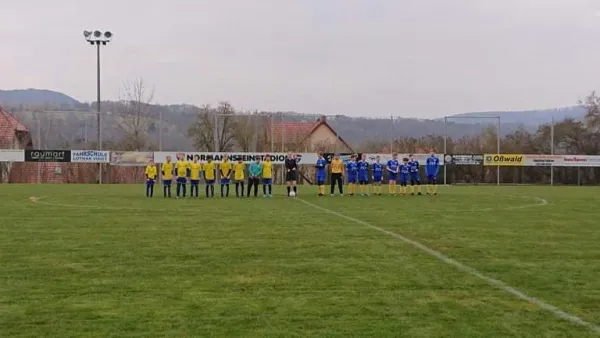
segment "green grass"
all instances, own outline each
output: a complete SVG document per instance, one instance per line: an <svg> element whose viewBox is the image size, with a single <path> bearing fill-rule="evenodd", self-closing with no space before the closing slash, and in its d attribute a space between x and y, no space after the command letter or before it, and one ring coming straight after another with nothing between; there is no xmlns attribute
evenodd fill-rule
<svg viewBox="0 0 600 338"><path fill-rule="evenodd" d="M144 199L143 187L122 185L0 185L0 337L537 337L597 337L590 328L574 324L455 268L392 236L278 194L272 199L184 200ZM600 190L594 188L532 187L443 187L438 196L316 198L313 187L299 188L305 201L413 239L466 265L596 325L600 322ZM42 197L36 202L29 200L31 196Z"/></svg>

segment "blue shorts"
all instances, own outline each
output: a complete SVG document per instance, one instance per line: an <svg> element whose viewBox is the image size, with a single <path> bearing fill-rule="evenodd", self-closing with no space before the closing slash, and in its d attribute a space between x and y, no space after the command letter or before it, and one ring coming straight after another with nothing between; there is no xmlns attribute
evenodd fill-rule
<svg viewBox="0 0 600 338"><path fill-rule="evenodd" d="M316 178L317 185L325 185L326 177L325 175L317 175Z"/></svg>
<svg viewBox="0 0 600 338"><path fill-rule="evenodd" d="M349 176L348 179L348 183L357 183L357 177L355 177Z"/></svg>
<svg viewBox="0 0 600 338"><path fill-rule="evenodd" d="M396 181L397 179L397 174L392 173L388 173L388 180L391 181Z"/></svg>
<svg viewBox="0 0 600 338"><path fill-rule="evenodd" d="M206 178L205 183L209 185L213 185L215 182L215 180L213 179L207 179Z"/></svg>
<svg viewBox="0 0 600 338"><path fill-rule="evenodd" d="M401 175L400 177L400 181L402 184L406 184L408 181L408 177L409 179L408 175Z"/></svg>
<svg viewBox="0 0 600 338"><path fill-rule="evenodd" d="M435 175L428 175L428 180L431 181L435 182L437 180L437 176Z"/></svg>
<svg viewBox="0 0 600 338"><path fill-rule="evenodd" d="M383 179L383 177L381 176L374 176L373 181L376 183L381 183Z"/></svg>
<svg viewBox="0 0 600 338"><path fill-rule="evenodd" d="M178 177L177 179L177 183L180 184L186 184L187 180L185 177Z"/></svg>
<svg viewBox="0 0 600 338"><path fill-rule="evenodd" d="M263 178L262 180L262 184L265 185L271 185L272 183L272 179L270 178Z"/></svg>
<svg viewBox="0 0 600 338"><path fill-rule="evenodd" d="M155 184L155 180L153 179L147 179L146 182L147 185L150 186L151 186Z"/></svg>
<svg viewBox="0 0 600 338"><path fill-rule="evenodd" d="M418 182L420 181L420 178L418 174L412 174L410 175L411 181Z"/></svg>
<svg viewBox="0 0 600 338"><path fill-rule="evenodd" d="M224 179L221 179L220 183L222 184L220 185L229 185L230 183L230 179L228 178Z"/></svg>
<svg viewBox="0 0 600 338"><path fill-rule="evenodd" d="M199 180L190 180L191 185L195 186L199 185Z"/></svg>
<svg viewBox="0 0 600 338"><path fill-rule="evenodd" d="M363 185L368 184L369 182L368 178L362 177L359 179L359 183Z"/></svg>
<svg viewBox="0 0 600 338"><path fill-rule="evenodd" d="M172 184L172 180L170 179L163 179L163 185L166 186L171 186Z"/></svg>

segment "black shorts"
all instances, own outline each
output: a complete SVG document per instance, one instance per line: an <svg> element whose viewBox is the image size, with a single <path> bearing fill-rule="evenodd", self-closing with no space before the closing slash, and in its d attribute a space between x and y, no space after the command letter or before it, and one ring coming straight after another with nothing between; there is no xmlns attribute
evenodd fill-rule
<svg viewBox="0 0 600 338"><path fill-rule="evenodd" d="M296 171L289 171L291 172L286 172L286 182L297 181L297 175Z"/></svg>

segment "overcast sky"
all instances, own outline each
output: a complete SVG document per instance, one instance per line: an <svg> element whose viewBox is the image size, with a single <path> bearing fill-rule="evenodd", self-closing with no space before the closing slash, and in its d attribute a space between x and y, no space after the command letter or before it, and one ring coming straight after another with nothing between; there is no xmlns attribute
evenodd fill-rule
<svg viewBox="0 0 600 338"><path fill-rule="evenodd" d="M0 89L39 88L58 90L83 101L95 100L95 51L83 41L83 29L108 29L114 32L115 38L102 52L103 99L117 99L125 80L140 77L155 88L155 102L204 104L227 100L240 109L291 110L305 113L344 114L355 116L376 116L437 117L460 112L558 107L571 105L594 89L600 89L600 0L217 0L113 0L93 1L71 0L18 0L2 5L0 12Z"/></svg>

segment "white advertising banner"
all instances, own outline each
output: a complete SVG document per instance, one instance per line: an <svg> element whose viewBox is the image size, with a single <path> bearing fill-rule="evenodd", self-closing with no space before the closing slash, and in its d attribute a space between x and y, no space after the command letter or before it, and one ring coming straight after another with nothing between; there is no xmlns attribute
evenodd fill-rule
<svg viewBox="0 0 600 338"><path fill-rule="evenodd" d="M287 153L234 153L236 152L228 153L193 152L154 152L154 161L157 163L162 163L166 161L167 156L171 157L172 161L176 161L178 154L183 155L187 161L192 161L196 156L200 162L205 162L210 155L216 163L220 163L226 155L231 161L235 161L237 158L241 158L246 163L252 162L259 158L263 161L267 155L271 158L271 161L277 164L283 164L287 156ZM315 164L318 158L316 153L296 153L296 158L299 164Z"/></svg>
<svg viewBox="0 0 600 338"><path fill-rule="evenodd" d="M392 159L392 154L387 153L383 154L367 153L367 158L369 162L375 162L377 156L379 155L381 163L387 163L387 161ZM431 154L412 154L414 159L418 161L420 165L425 165L427 158L431 156ZM434 154L439 160L440 166L444 165L444 154ZM404 158L408 158L410 154L406 153L398 153L398 160L400 161Z"/></svg>
<svg viewBox="0 0 600 338"><path fill-rule="evenodd" d="M25 160L25 151L21 149L0 149L0 162L24 162Z"/></svg>
<svg viewBox="0 0 600 338"><path fill-rule="evenodd" d="M71 162L80 163L108 163L110 160L110 151L85 150L71 150Z"/></svg>
<svg viewBox="0 0 600 338"><path fill-rule="evenodd" d="M572 167L600 167L600 155L562 155L562 163L558 164L555 164L555 166Z"/></svg>

